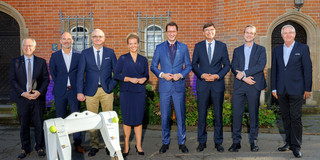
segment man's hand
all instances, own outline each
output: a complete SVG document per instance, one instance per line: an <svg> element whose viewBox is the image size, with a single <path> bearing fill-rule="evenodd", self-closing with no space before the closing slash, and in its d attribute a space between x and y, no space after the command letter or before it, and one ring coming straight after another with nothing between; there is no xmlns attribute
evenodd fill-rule
<svg viewBox="0 0 320 160"><path fill-rule="evenodd" d="M250 85L253 85L257 82L253 80L255 78L251 76L247 77L246 76L243 80L244 82Z"/></svg>
<svg viewBox="0 0 320 160"><path fill-rule="evenodd" d="M278 99L277 92L272 92L272 95L277 99Z"/></svg>
<svg viewBox="0 0 320 160"><path fill-rule="evenodd" d="M236 70L237 74L236 77L239 81L240 80L244 77L244 73L242 71Z"/></svg>
<svg viewBox="0 0 320 160"><path fill-rule="evenodd" d="M202 77L205 81L209 82L212 81L214 81L214 78L209 74L205 73L201 75L201 79Z"/></svg>
<svg viewBox="0 0 320 160"><path fill-rule="evenodd" d="M80 101L85 101L85 97L83 93L78 93L77 95L77 99Z"/></svg>
<svg viewBox="0 0 320 160"><path fill-rule="evenodd" d="M30 94L32 100L38 99L37 98L40 96L40 92L36 90L32 90L32 92L34 93Z"/></svg>
<svg viewBox="0 0 320 160"><path fill-rule="evenodd" d="M219 75L217 74L211 74L210 76L213 81L216 81L214 80L219 79Z"/></svg>
<svg viewBox="0 0 320 160"><path fill-rule="evenodd" d="M32 99L30 91L26 91L28 92L24 92L21 96L26 98L30 100Z"/></svg>
<svg viewBox="0 0 320 160"><path fill-rule="evenodd" d="M139 84L144 84L147 79L148 78L142 77L144 78L139 78L138 81Z"/></svg>
<svg viewBox="0 0 320 160"><path fill-rule="evenodd" d="M162 73L161 77L168 81L169 81L173 79L173 74L169 73Z"/></svg>
<svg viewBox="0 0 320 160"><path fill-rule="evenodd" d="M178 81L181 77L182 79L182 75L179 73L173 75L173 80L176 81Z"/></svg>
<svg viewBox="0 0 320 160"><path fill-rule="evenodd" d="M304 96L303 95L304 99L308 99L311 95L311 92L305 91Z"/></svg>

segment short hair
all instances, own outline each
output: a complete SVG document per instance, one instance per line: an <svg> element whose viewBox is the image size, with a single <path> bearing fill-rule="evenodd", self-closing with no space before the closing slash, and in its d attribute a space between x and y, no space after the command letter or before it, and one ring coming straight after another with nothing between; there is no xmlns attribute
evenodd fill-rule
<svg viewBox="0 0 320 160"><path fill-rule="evenodd" d="M103 35L104 38L105 36L104 32L100 29L94 29L92 33L91 32L91 37L93 37L93 33L97 31L101 31Z"/></svg>
<svg viewBox="0 0 320 160"><path fill-rule="evenodd" d="M62 36L67 33L71 35L71 39L72 38L72 34L69 32L66 31L62 33L60 37L61 40L62 38Z"/></svg>
<svg viewBox="0 0 320 160"><path fill-rule="evenodd" d="M281 34L283 34L283 29L288 27L292 28L292 30L295 34L296 31L294 27L292 25L288 24L289 25L284 25L281 30Z"/></svg>
<svg viewBox="0 0 320 160"><path fill-rule="evenodd" d="M166 26L166 33L167 31L168 26L175 26L177 31L178 31L178 26L175 22L171 21L173 22L169 22Z"/></svg>
<svg viewBox="0 0 320 160"><path fill-rule="evenodd" d="M128 33L126 40L127 40L127 44L129 44L129 40L132 39L137 39L138 44L139 42L139 36L135 33L130 33L129 35Z"/></svg>
<svg viewBox="0 0 320 160"><path fill-rule="evenodd" d="M28 37L26 39L25 37L22 41L21 46L22 48L24 46L25 40L29 39L33 41L34 47L36 47L36 43L35 39Z"/></svg>
<svg viewBox="0 0 320 160"><path fill-rule="evenodd" d="M246 29L250 27L251 28L253 28L255 34L256 32L256 27L252 25L247 25L244 29L244 34L246 30Z"/></svg>
<svg viewBox="0 0 320 160"><path fill-rule="evenodd" d="M215 28L214 24L212 22L209 22L205 23L203 27L203 32L205 29L206 28L212 26L214 27L212 28Z"/></svg>

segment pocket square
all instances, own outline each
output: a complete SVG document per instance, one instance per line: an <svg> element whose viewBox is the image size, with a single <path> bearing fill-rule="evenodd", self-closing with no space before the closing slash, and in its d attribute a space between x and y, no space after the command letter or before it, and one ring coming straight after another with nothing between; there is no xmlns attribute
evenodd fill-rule
<svg viewBox="0 0 320 160"><path fill-rule="evenodd" d="M296 56L299 56L301 54L299 53L295 53Z"/></svg>
<svg viewBox="0 0 320 160"><path fill-rule="evenodd" d="M110 59L110 57L106 57L105 59Z"/></svg>

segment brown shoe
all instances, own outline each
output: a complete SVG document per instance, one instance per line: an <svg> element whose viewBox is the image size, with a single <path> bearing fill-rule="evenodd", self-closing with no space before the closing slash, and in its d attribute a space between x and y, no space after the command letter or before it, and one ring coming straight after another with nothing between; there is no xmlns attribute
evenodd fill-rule
<svg viewBox="0 0 320 160"><path fill-rule="evenodd" d="M81 153L85 153L85 149L80 145L79 145L75 146L75 148L76 152Z"/></svg>

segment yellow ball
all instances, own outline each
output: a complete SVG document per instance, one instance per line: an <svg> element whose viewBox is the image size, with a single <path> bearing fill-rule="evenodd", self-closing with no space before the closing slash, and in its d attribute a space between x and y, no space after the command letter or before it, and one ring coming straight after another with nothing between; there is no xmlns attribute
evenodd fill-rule
<svg viewBox="0 0 320 160"><path fill-rule="evenodd" d="M50 125L49 131L52 133L56 133L57 131L57 130L56 126L52 125L51 127Z"/></svg>
<svg viewBox="0 0 320 160"><path fill-rule="evenodd" d="M113 123L118 123L119 120L118 117L113 117L112 120Z"/></svg>

